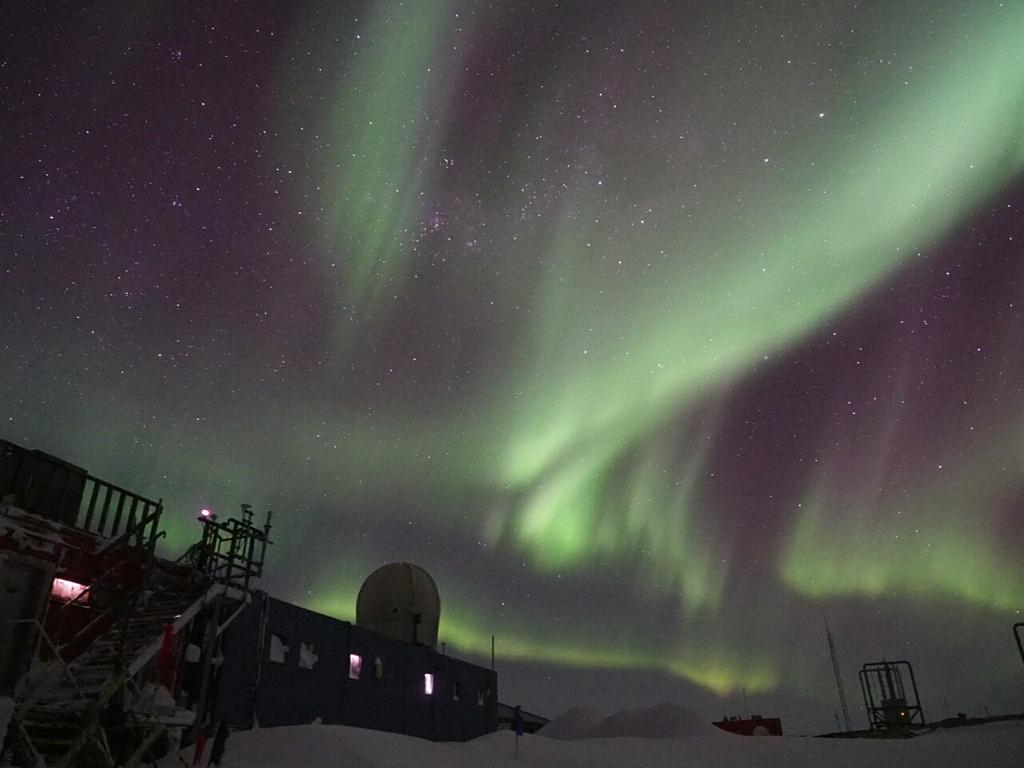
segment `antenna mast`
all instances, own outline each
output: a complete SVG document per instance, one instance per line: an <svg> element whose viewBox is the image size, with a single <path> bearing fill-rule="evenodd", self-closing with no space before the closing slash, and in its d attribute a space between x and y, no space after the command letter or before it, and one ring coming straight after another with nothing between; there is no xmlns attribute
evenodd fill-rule
<svg viewBox="0 0 1024 768"><path fill-rule="evenodd" d="M836 652L832 634L830 630L826 616L825 621L828 645L829 647L832 665L836 683L840 701L842 714L846 732L850 732L850 725L848 707Z"/></svg>

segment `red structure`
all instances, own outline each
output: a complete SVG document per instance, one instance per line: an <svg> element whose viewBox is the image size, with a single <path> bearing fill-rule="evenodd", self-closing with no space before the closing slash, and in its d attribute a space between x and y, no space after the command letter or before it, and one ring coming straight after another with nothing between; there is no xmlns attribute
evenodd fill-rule
<svg viewBox="0 0 1024 768"><path fill-rule="evenodd" d="M0 439L0 586L15 598L5 604L0 629L0 692L10 693L34 655L51 656L57 648L64 662L73 661L94 639L111 627L113 615L102 615L119 596L130 592L142 583L156 541L162 505L90 475L84 470L41 451L30 451Z"/></svg>
<svg viewBox="0 0 1024 768"><path fill-rule="evenodd" d="M400 732L437 740L463 740L497 727L497 673L435 651L439 598L430 575L405 563L375 571L359 593L356 625L316 614L253 589L253 581L261 576L271 529L270 512L260 528L253 523L251 505L242 504L240 516L222 520L209 508L197 513L199 540L172 561L156 553L164 504L99 478L55 456L0 440L0 693L15 703L0 750L0 765L109 768L145 765L227 728L323 721ZM373 581L378 573L410 575L410 589L389 580ZM309 672L322 656L324 663L316 673Z"/></svg>
<svg viewBox="0 0 1024 768"><path fill-rule="evenodd" d="M777 718L765 718L759 715L752 715L746 718L740 717L726 717L712 724L728 732L740 735L754 736L761 735L770 735L779 736L783 735L781 720Z"/></svg>
<svg viewBox="0 0 1024 768"><path fill-rule="evenodd" d="M220 522L201 516L202 539L175 562L156 556L163 504L96 477L57 457L0 440L0 595L0 695L16 701L0 758L3 765L116 766L141 764L165 750L190 727L194 732L206 724L215 684L219 637L249 600L249 581L261 573L270 525L256 529L246 508L242 520Z"/></svg>

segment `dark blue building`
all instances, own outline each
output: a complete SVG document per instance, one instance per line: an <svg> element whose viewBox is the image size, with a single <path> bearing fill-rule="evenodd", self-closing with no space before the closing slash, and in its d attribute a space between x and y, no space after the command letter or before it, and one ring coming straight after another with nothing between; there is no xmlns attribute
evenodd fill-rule
<svg viewBox="0 0 1024 768"><path fill-rule="evenodd" d="M224 659L217 672L212 720L226 720L232 728L267 727L313 723L341 724L406 734L438 741L471 739L497 729L497 674L493 671L437 652L428 645L408 642L255 592L252 601L225 630L221 650Z"/></svg>

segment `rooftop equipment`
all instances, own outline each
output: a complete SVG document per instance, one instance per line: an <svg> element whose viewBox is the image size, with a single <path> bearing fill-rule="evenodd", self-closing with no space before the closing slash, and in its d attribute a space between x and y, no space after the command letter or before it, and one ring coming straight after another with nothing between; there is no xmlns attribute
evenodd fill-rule
<svg viewBox="0 0 1024 768"><path fill-rule="evenodd" d="M925 721L915 680L912 667L908 661L883 661L863 665L859 675L870 728L874 730L908 728L918 725L923 726ZM911 689L906 689L904 685L904 673L909 678Z"/></svg>

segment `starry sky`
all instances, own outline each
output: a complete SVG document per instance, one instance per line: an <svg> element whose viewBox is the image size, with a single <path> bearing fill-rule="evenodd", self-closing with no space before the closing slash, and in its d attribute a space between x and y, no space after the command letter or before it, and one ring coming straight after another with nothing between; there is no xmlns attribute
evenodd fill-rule
<svg viewBox="0 0 1024 768"><path fill-rule="evenodd" d="M441 638L451 652L485 663L496 634L501 699L550 716L578 703L609 709L674 701L716 717L750 711L782 716L788 732L832 730L839 710L825 636L826 616L835 636L855 726L865 725L855 673L862 663L903 657L913 662L927 717L1021 711L1023 671L1011 630L1024 605L1024 9L1015 3L894 0L890 2L507 2L378 0L372 3L22 4L7 13L0 64L0 437L67 458L99 476L166 502L167 553L177 555L196 535L195 511L206 505L225 515L244 502L275 511L274 546L263 585L275 595L348 619L362 578L385 561L411 560L433 573L442 594Z"/></svg>

